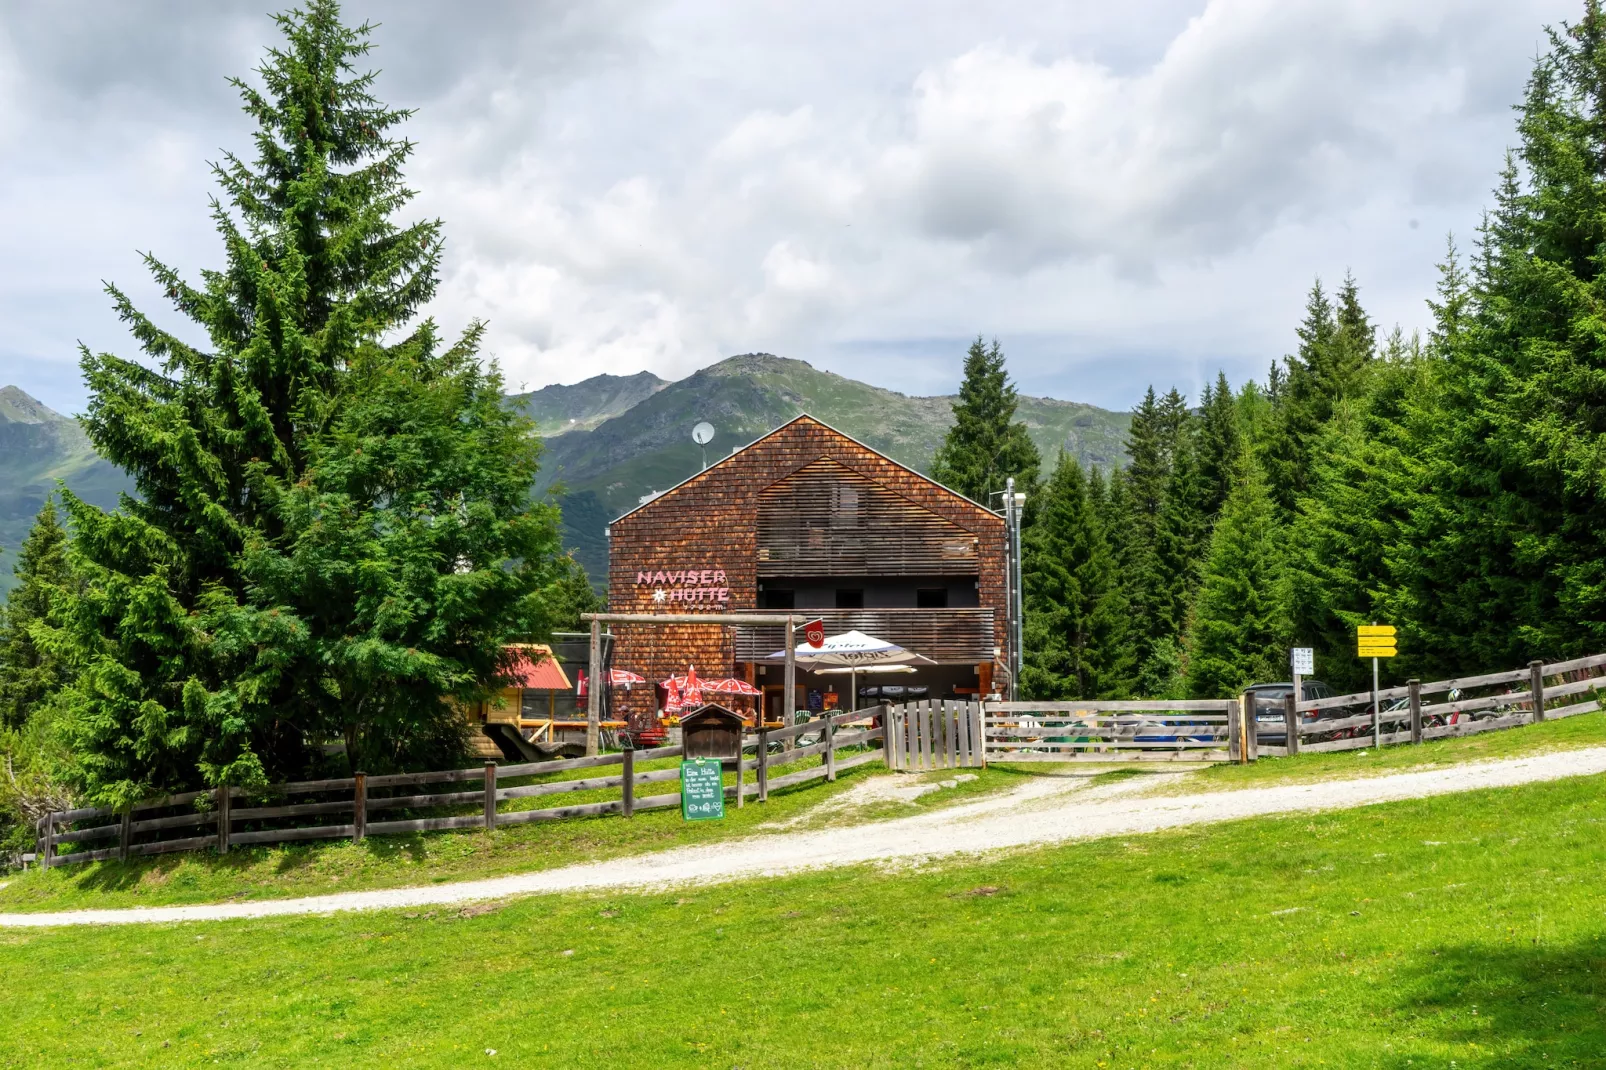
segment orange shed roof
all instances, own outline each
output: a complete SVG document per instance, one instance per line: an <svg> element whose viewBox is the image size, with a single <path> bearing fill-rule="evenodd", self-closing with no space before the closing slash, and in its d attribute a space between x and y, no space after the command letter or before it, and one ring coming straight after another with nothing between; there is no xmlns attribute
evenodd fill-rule
<svg viewBox="0 0 1606 1070"><path fill-rule="evenodd" d="M516 658L510 672L515 685L526 689L551 690L570 690L573 686L554 656L550 647L544 644L521 644L511 648Z"/></svg>

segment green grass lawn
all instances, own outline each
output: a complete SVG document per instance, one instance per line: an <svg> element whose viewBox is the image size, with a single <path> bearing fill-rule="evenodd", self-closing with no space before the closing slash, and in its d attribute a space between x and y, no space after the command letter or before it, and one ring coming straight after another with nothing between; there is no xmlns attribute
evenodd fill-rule
<svg viewBox="0 0 1606 1070"><path fill-rule="evenodd" d="M35 911L94 907L149 906L289 897L475 879L750 835L775 834L910 814L965 801L1017 784L1020 775L1004 770L970 770L981 777L908 803L872 806L861 811L816 813L820 806L870 777L887 775L877 762L841 773L835 785L817 781L777 791L762 806L751 799L740 811L728 798L725 820L685 823L677 810L642 811L628 821L617 815L501 827L494 832L464 831L369 837L362 843L331 841L233 849L221 858L210 850L109 862L69 865L8 875L0 893L0 911ZM617 788L514 801L521 809L619 798ZM678 790L678 784L645 784L643 795ZM574 779L598 772L578 769L551 778ZM952 778L953 771L903 779L908 781ZM807 759L794 768L818 765L818 759ZM668 763L642 763L643 770Z"/></svg>
<svg viewBox="0 0 1606 1070"><path fill-rule="evenodd" d="M1275 818L1027 852L991 861L891 873L853 870L644 895L542 897L464 908L132 928L0 932L0 974L6 978L0 1066L707 1067L1508 1067L1606 1067L1606 787L1598 777L1371 807L1330 815Z"/></svg>
<svg viewBox="0 0 1606 1070"><path fill-rule="evenodd" d="M616 816L505 827L494 832L444 832L370 838L358 846L344 841L235 849L221 859L209 851L12 874L0 892L0 910L23 911L182 904L287 897L489 877L749 835L772 834L893 818L970 801L1009 789L1034 776L1077 774L1101 781L1151 773L1175 773L1175 766L1159 762L1136 771L1129 763L1102 773L1098 766L1042 764L1000 765L977 771L979 778L907 803L884 802L844 812L822 805L870 777L888 775L875 763L843 773L835 786L816 782L777 792L765 806L751 802L739 812L728 799L725 821L686 823L673 810L644 812L628 821ZM1309 753L1294 759L1267 759L1250 766L1213 766L1196 771L1160 790L1191 793L1388 772L1606 744L1606 712L1543 724L1372 752ZM616 790L517 801L524 806L576 803L617 797ZM899 777L902 781L952 779L955 770ZM558 774L553 780L595 775L594 769ZM666 790L658 784L647 786L647 794Z"/></svg>

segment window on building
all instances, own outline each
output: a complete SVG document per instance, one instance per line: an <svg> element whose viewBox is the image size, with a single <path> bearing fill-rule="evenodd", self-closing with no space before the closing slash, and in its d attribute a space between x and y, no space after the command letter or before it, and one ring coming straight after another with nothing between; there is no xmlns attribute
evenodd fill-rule
<svg viewBox="0 0 1606 1070"><path fill-rule="evenodd" d="M550 698L548 692L525 688L521 692L521 716L526 719L544 719L549 716Z"/></svg>
<svg viewBox="0 0 1606 1070"><path fill-rule="evenodd" d="M939 608L948 608L948 589L944 588L921 588L916 590L916 604L918 608L934 609Z"/></svg>
<svg viewBox="0 0 1606 1070"><path fill-rule="evenodd" d="M864 607L864 592L862 588L855 588L851 589L836 589L836 609L860 609Z"/></svg>
<svg viewBox="0 0 1606 1070"><path fill-rule="evenodd" d="M768 609L780 609L789 610L795 608L795 592L791 589L767 589L764 593L764 607Z"/></svg>

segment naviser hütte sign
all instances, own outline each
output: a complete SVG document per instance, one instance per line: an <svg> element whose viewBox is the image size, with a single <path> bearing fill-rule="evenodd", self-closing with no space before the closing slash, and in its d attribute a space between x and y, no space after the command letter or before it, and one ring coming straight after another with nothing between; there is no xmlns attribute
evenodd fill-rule
<svg viewBox="0 0 1606 1070"><path fill-rule="evenodd" d="M636 578L636 587L653 587L651 598L656 603L676 602L687 603L729 603L730 595L726 571L718 568L710 569L683 568L674 570L638 570Z"/></svg>

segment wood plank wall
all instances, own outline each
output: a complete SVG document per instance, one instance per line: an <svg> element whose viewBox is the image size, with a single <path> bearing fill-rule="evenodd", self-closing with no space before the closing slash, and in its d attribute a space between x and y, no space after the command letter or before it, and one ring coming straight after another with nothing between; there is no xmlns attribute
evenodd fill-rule
<svg viewBox="0 0 1606 1070"><path fill-rule="evenodd" d="M805 415L614 522L610 529L609 610L616 612L748 611L757 608L761 507L766 491L810 467L816 476L769 495L771 503L784 514L802 498L829 503L833 479L853 487L861 517L873 518L879 549L862 557L862 575L874 576L955 574L960 546L968 537L972 553L960 575L977 574L979 606L993 608L994 646L1005 643L1005 530L1003 518ZM701 675L726 675L734 670L734 648L730 629L692 625L657 627L614 625L618 637L614 664L657 681L694 663ZM642 727L653 706L651 687L615 692L616 709ZM683 574L681 583L636 582L640 573ZM773 513L763 525L772 541L790 524ZM693 592L690 600L654 602L654 590ZM793 536L808 539L808 526L791 525ZM914 534L897 535L899 521Z"/></svg>

